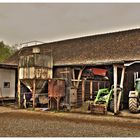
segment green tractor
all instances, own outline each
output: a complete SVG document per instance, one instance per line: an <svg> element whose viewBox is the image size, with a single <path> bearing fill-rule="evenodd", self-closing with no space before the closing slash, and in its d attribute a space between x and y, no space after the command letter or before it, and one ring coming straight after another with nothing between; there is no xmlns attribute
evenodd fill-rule
<svg viewBox="0 0 140 140"><path fill-rule="evenodd" d="M100 89L99 90L95 99L93 103L91 103L90 108L91 112L94 113L107 114L107 112L108 110L112 112L114 112L114 86L112 86L110 92L108 88ZM117 95L121 92L122 94L122 90L118 85L117 87ZM122 109L122 99L121 102L120 109Z"/></svg>
<svg viewBox="0 0 140 140"><path fill-rule="evenodd" d="M138 113L140 110L140 78L138 78L138 72L137 72L135 73L134 74L134 85L135 91L130 91L129 94L129 111L132 113Z"/></svg>

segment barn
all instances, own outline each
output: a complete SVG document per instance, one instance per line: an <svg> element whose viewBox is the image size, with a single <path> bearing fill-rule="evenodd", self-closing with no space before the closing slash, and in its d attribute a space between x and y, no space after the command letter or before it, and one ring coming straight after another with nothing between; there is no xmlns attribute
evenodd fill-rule
<svg viewBox="0 0 140 140"><path fill-rule="evenodd" d="M134 90L134 73L140 72L140 66L139 62L140 58L140 29L133 29L129 30L96 35L87 36L71 39L53 42L36 45L25 47L21 49L8 59L4 62L10 64L18 64L18 59L19 61L20 56L27 56L32 54L33 48L39 48L41 54L45 54L48 55L48 50L51 50L51 53L53 61L53 78L61 78L66 80L66 91L65 102L75 107L79 107L87 100L94 99L96 95L98 90L102 88L111 88L112 84L116 89L119 84L123 90L123 104L125 108L128 108L128 95L130 90ZM117 113L117 100L116 103L116 111ZM92 70L93 75L90 74Z"/></svg>

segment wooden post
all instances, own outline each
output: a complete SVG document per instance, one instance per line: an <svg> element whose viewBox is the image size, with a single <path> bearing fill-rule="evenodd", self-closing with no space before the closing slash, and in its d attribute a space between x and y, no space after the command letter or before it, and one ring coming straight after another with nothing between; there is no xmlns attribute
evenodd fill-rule
<svg viewBox="0 0 140 140"><path fill-rule="evenodd" d="M20 83L19 74L18 77L18 106L20 109Z"/></svg>
<svg viewBox="0 0 140 140"><path fill-rule="evenodd" d="M61 97L56 97L57 105L57 111L59 111L60 98Z"/></svg>
<svg viewBox="0 0 140 140"><path fill-rule="evenodd" d="M72 72L72 76L75 81L75 72L74 68L73 67ZM74 80L73 82L74 88L75 86L75 82Z"/></svg>
<svg viewBox="0 0 140 140"><path fill-rule="evenodd" d="M85 80L82 80L82 102L84 102L85 96Z"/></svg>
<svg viewBox="0 0 140 140"><path fill-rule="evenodd" d="M122 68L122 72L121 77L120 87L123 88L124 77L125 73L125 68L126 67Z"/></svg>
<svg viewBox="0 0 140 140"><path fill-rule="evenodd" d="M50 98L50 109L52 109L52 98Z"/></svg>
<svg viewBox="0 0 140 140"><path fill-rule="evenodd" d="M49 98L48 107L50 110L50 105L51 105L50 101L50 97L47 98Z"/></svg>
<svg viewBox="0 0 140 140"><path fill-rule="evenodd" d="M81 69L78 76L78 81L76 85L77 90L78 89L80 81L80 80L82 73L83 69Z"/></svg>
<svg viewBox="0 0 140 140"><path fill-rule="evenodd" d="M35 98L36 86L35 84L36 80L34 78L33 83L33 111L35 108Z"/></svg>
<svg viewBox="0 0 140 140"><path fill-rule="evenodd" d="M90 81L90 99L92 99L93 86L93 83L91 79Z"/></svg>
<svg viewBox="0 0 140 140"><path fill-rule="evenodd" d="M120 104L121 97L122 93L122 92L121 90L118 94L117 105L117 114L119 112Z"/></svg>
<svg viewBox="0 0 140 140"><path fill-rule="evenodd" d="M122 68L121 80L120 84L120 88L124 89L123 88L123 85L125 72L125 68L126 67ZM119 111L121 98L122 92L121 90L118 95L117 108L118 112Z"/></svg>
<svg viewBox="0 0 140 140"><path fill-rule="evenodd" d="M113 67L114 69L114 115L118 114L117 113L117 66L114 65Z"/></svg>

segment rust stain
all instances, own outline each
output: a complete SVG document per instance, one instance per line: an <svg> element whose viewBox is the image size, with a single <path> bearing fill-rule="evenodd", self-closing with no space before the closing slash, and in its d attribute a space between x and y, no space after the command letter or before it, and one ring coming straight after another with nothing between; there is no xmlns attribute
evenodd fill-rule
<svg viewBox="0 0 140 140"><path fill-rule="evenodd" d="M65 95L65 81L64 80L56 79L51 79L50 81L49 79L48 86L48 96L51 97L64 97Z"/></svg>

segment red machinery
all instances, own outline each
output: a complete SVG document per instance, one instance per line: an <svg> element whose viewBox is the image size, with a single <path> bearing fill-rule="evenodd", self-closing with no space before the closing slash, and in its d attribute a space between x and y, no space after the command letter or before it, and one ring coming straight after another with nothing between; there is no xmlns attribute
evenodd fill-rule
<svg viewBox="0 0 140 140"><path fill-rule="evenodd" d="M82 74L82 77L90 78L94 79L96 77L94 76L106 77L107 73L107 70L106 69L96 68L87 68L89 69L85 69Z"/></svg>

